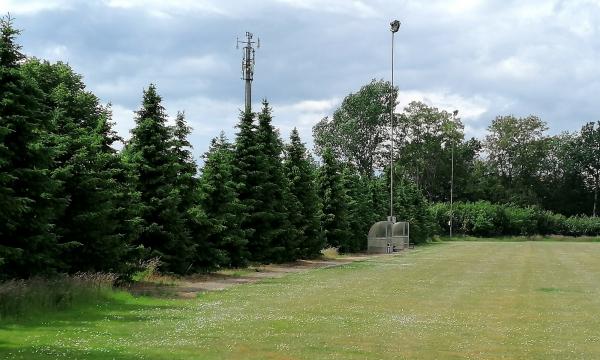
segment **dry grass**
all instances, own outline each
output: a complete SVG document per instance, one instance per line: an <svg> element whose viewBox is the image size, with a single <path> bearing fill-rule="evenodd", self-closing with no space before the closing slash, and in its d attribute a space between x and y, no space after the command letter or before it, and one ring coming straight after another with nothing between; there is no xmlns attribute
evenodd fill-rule
<svg viewBox="0 0 600 360"><path fill-rule="evenodd" d="M27 280L12 280L0 283L0 319L26 317L30 317L51 311L66 309L76 305L94 303L109 295L117 277L113 274L99 273L82 273L69 276L60 276L52 278L34 278Z"/></svg>
<svg viewBox="0 0 600 360"><path fill-rule="evenodd" d="M323 258L328 259L337 259L339 256L339 252L337 247L327 247L329 248L322 249L321 252Z"/></svg>

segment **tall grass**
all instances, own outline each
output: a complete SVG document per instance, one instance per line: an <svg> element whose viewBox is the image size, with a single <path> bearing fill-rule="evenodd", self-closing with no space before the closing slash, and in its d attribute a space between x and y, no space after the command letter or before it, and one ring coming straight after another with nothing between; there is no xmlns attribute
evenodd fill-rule
<svg viewBox="0 0 600 360"><path fill-rule="evenodd" d="M8 319L27 318L37 314L66 309L79 305L94 303L108 296L112 290L117 275L104 273L81 273L73 275L65 275L52 278L33 278L26 280L11 280L0 283L0 320Z"/></svg>

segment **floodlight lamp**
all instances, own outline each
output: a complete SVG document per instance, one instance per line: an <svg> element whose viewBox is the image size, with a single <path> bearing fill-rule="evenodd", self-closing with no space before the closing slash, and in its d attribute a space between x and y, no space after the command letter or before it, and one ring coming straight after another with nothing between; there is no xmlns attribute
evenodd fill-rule
<svg viewBox="0 0 600 360"><path fill-rule="evenodd" d="M396 33L399 29L401 23L397 20L395 20L390 23L391 28L390 29L392 33Z"/></svg>

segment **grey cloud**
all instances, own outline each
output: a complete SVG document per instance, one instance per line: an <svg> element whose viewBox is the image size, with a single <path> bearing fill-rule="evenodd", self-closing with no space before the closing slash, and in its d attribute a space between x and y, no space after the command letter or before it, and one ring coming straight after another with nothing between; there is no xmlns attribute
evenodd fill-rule
<svg viewBox="0 0 600 360"><path fill-rule="evenodd" d="M223 129L232 137L243 98L243 86L240 75L241 50L235 50L235 39L249 29L262 39L262 47L258 50L254 88L255 104L266 96L274 107L275 123L282 128L282 137L293 126L301 127L304 141L310 142L310 124L334 110L315 111L300 108L305 101L326 102L343 97L374 78L390 78L390 35L387 25L392 18L399 18L403 24L396 38L396 84L409 97L428 100L438 107L467 107L460 113L473 114L468 120L470 134L480 136L491 119L498 114L538 115L548 122L552 131L575 130L587 121L598 119L600 104L595 98L600 91L600 43L597 38L600 21L600 5L594 0L546 1L478 1L474 0L436 1L396 1L392 0L348 1L281 0L253 2L237 1L177 1L100 0L68 2L18 2L17 25L25 30L21 40L27 54L58 60L61 56L83 75L86 82L103 100L119 106L120 117L139 106L142 89L152 82L156 83L170 114L186 109L194 128L193 141L198 155L206 150L209 139ZM16 7L17 2L9 2L8 7Z"/></svg>

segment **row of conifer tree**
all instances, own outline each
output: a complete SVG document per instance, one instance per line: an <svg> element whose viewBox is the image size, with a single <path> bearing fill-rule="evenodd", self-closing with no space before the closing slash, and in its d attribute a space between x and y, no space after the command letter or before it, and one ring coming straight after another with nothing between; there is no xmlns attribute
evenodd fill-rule
<svg viewBox="0 0 600 360"><path fill-rule="evenodd" d="M0 278L25 277L65 272L104 271L129 274L145 259L159 257L164 271L181 274L217 268L242 266L250 262L280 262L317 256L322 248L332 245L348 252L364 249L369 226L386 215L386 177L363 177L351 166L338 162L329 150L325 152L320 167L310 156L295 129L285 144L272 124L271 108L265 100L259 113L241 113L235 140L231 143L223 134L213 139L199 171L188 137L191 131L182 112L178 113L173 124L169 120L156 88L153 84L144 91L141 106L135 114L135 126L128 141L124 142L113 129L110 106L102 105L98 98L86 89L81 77L66 64L24 57L16 41L19 31L14 28L11 19L4 17L1 24L0 53ZM399 202L414 204L403 209L416 215L425 208L423 197L409 184L399 190ZM419 232L418 215L415 220L417 240L428 235L425 227ZM114 148L120 142L126 143L120 151Z"/></svg>

